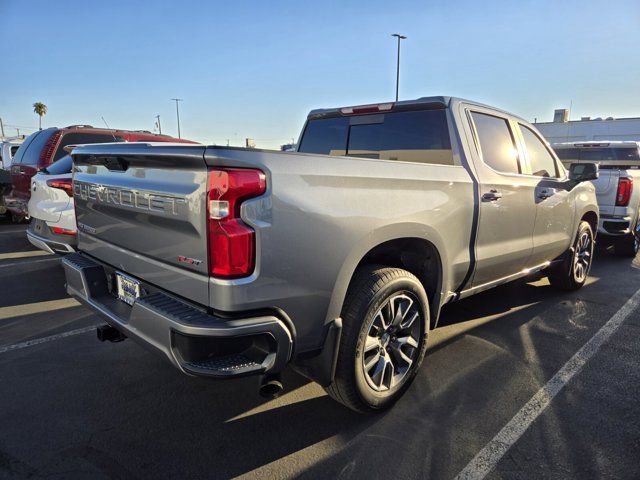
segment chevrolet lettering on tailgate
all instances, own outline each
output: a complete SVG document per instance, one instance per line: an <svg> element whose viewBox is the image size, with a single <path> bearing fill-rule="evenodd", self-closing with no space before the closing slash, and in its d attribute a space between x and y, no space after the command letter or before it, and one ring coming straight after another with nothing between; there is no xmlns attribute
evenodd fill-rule
<svg viewBox="0 0 640 480"><path fill-rule="evenodd" d="M137 210L158 212L170 215L179 215L181 206L186 204L186 198L181 196L174 196L163 194L157 194L152 192L130 189L126 189L115 187L77 181L74 181L73 187L75 195L84 200L92 200L100 203L113 205Z"/></svg>

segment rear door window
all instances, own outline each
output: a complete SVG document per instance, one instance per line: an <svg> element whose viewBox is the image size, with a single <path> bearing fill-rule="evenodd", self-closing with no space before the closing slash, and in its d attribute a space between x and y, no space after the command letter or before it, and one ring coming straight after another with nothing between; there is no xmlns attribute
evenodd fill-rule
<svg viewBox="0 0 640 480"><path fill-rule="evenodd" d="M364 115L313 120L309 121L299 148L300 152L334 155L345 155L353 157L447 165L453 165L453 158L445 110L419 110L380 114Z"/></svg>
<svg viewBox="0 0 640 480"><path fill-rule="evenodd" d="M53 159L54 162L60 159L69 153L64 150L64 146L73 145L89 144L98 143L110 143L122 141L122 139L109 134L84 132L71 132L65 134L60 141L59 146Z"/></svg>
<svg viewBox="0 0 640 480"><path fill-rule="evenodd" d="M487 114L472 111L471 115L477 132L483 162L498 172L507 173L521 173L517 150L513 136L507 120L503 118Z"/></svg>
<svg viewBox="0 0 640 480"><path fill-rule="evenodd" d="M531 168L532 175L537 176L558 178L558 173L555 160L541 139L530 129L526 125L519 124L524 140Z"/></svg>

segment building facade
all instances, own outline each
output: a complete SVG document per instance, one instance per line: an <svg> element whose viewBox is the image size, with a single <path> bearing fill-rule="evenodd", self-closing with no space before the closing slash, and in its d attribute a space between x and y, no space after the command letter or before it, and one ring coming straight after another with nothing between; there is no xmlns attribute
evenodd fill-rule
<svg viewBox="0 0 640 480"><path fill-rule="evenodd" d="M553 122L543 122L534 124L545 137L549 143L572 142L595 140L625 140L640 141L640 117L630 118L596 118L584 117L580 120L569 121L567 109L555 110Z"/></svg>

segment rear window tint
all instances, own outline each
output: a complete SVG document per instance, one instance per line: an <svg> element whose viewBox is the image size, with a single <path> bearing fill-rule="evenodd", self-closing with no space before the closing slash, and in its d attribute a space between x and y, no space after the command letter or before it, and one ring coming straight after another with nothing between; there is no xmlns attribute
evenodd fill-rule
<svg viewBox="0 0 640 480"><path fill-rule="evenodd" d="M110 143L122 141L122 139L109 134L84 132L71 132L65 134L60 141L59 146L54 156L53 161L57 161L69 153L64 150L64 146L98 143Z"/></svg>
<svg viewBox="0 0 640 480"><path fill-rule="evenodd" d="M57 130L56 128L51 128L36 132L28 137L18 150L14 159L13 164L33 165L37 165L41 153L47 141Z"/></svg>
<svg viewBox="0 0 640 480"><path fill-rule="evenodd" d="M366 115L310 120L303 134L299 150L300 152L330 155L345 155L354 157L436 164L453 165L453 158L445 110L421 110L419 111L395 112L383 114Z"/></svg>
<svg viewBox="0 0 640 480"><path fill-rule="evenodd" d="M73 165L72 159L70 155L66 155L46 168L46 173L53 175L57 175L71 173Z"/></svg>

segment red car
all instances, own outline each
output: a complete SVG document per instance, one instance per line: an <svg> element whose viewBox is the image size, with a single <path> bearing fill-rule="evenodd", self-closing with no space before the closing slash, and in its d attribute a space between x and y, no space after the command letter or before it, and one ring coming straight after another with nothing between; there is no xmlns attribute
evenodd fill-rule
<svg viewBox="0 0 640 480"><path fill-rule="evenodd" d="M197 143L192 141L144 131L132 131L96 128L86 125L76 125L62 128L53 127L35 132L26 139L14 156L11 168L11 179L12 189L5 199L7 207L14 219L18 220L24 218L28 215L27 205L30 197L31 178L41 169L63 157L66 153L64 147L70 145L116 142L164 142Z"/></svg>

